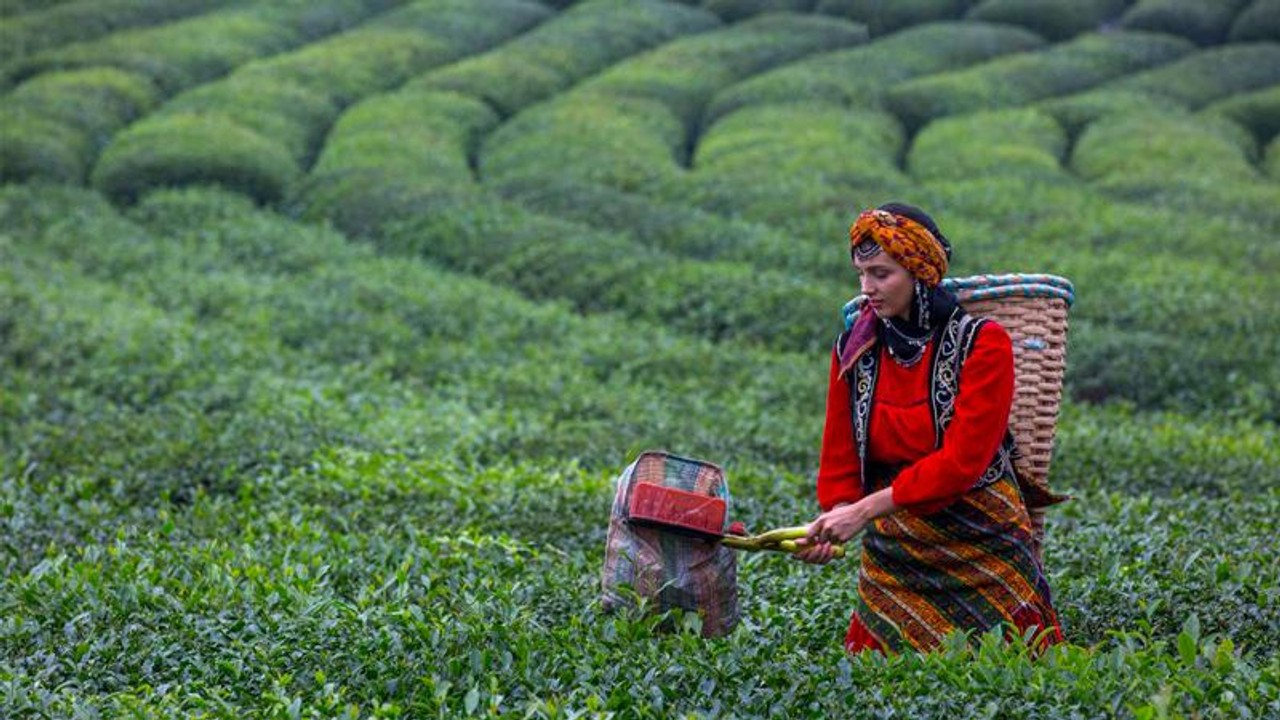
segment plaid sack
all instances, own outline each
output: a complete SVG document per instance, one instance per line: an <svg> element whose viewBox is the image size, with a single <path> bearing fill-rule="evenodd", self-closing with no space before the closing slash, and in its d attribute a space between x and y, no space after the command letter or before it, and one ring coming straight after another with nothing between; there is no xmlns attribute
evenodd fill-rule
<svg viewBox="0 0 1280 720"><path fill-rule="evenodd" d="M702 620L702 634L706 637L725 635L736 626L740 618L737 600L736 559L733 551L710 540L630 522L629 510L636 484L645 482L729 501L729 493L722 469L714 464L657 451L643 453L618 476L607 537L602 579L601 604L607 611L634 604L636 596L646 600L656 613L676 608L696 612ZM623 590L627 585L634 593Z"/></svg>

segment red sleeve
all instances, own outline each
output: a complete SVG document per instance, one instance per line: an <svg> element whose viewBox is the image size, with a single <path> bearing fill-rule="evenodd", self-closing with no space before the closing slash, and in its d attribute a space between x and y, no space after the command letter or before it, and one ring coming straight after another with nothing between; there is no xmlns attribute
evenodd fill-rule
<svg viewBox="0 0 1280 720"><path fill-rule="evenodd" d="M833 352L829 381L826 415L817 481L817 496L819 505L824 512L839 503L854 502L861 498L861 486L860 465L852 429L852 413L850 405L850 388L846 379L840 376L838 356Z"/></svg>
<svg viewBox="0 0 1280 720"><path fill-rule="evenodd" d="M981 329L970 354L963 365L953 416L944 435L942 447L904 469L892 483L893 503L924 513L940 510L966 492L988 467L1005 435L1014 393L1014 373L1012 343L1006 330L994 322L988 322Z"/></svg>

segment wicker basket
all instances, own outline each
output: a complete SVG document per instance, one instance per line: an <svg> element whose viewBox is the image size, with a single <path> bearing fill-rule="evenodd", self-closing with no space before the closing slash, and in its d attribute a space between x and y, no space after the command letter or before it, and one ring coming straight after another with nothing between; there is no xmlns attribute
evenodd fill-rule
<svg viewBox="0 0 1280 720"><path fill-rule="evenodd" d="M1015 361L1015 394L1009 422L1023 457L1019 469L1046 487L1053 448L1064 377L1068 310L1074 300L1074 290L1070 281L1057 276L1033 274L1007 274L944 279L942 285L954 291L962 306L970 313L995 320L1008 331L1012 339ZM846 324L850 323L862 301L861 295L845 306Z"/></svg>

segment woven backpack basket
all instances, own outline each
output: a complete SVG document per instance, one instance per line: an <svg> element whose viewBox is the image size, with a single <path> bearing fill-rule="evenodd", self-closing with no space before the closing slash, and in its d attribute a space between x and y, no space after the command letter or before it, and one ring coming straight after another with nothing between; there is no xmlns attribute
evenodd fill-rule
<svg viewBox="0 0 1280 720"><path fill-rule="evenodd" d="M1018 469L1046 488L1063 388L1069 308L1074 303L1074 288L1066 278L1042 274L1005 274L943 279L942 285L955 293L961 305L971 314L996 320L1011 335L1015 362L1015 393L1009 424L1023 458ZM846 327L851 323L862 301L861 295L845 305Z"/></svg>

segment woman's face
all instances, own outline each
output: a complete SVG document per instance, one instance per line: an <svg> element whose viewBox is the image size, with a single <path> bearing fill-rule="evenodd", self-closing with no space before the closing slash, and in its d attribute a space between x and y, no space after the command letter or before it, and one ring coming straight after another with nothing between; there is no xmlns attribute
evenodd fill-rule
<svg viewBox="0 0 1280 720"><path fill-rule="evenodd" d="M869 257L855 255L853 263L860 279L861 291L878 317L885 318L895 318L908 319L914 295L914 279L911 274L884 252L880 251Z"/></svg>

